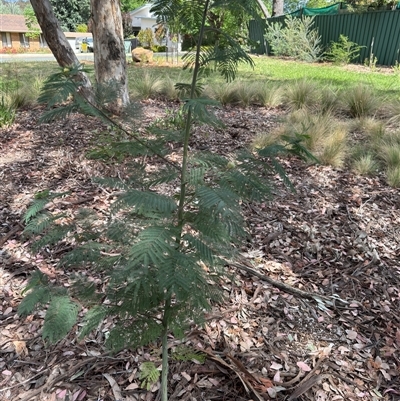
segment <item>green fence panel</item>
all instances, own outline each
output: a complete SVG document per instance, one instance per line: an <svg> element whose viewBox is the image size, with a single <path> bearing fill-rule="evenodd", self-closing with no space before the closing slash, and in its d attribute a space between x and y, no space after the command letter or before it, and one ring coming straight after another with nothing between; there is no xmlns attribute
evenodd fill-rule
<svg viewBox="0 0 400 401"><path fill-rule="evenodd" d="M269 54L266 47L266 42L264 37L266 29L266 24L265 20L259 21L251 20L249 23L249 37L251 42L251 52L257 54Z"/></svg>
<svg viewBox="0 0 400 401"><path fill-rule="evenodd" d="M371 52L377 59L379 65L393 65L399 60L400 54L400 10L386 10L361 13L345 13L333 15L315 15L315 27L318 31L322 41L322 45L327 49L331 42L338 40L341 33L346 36L352 41L363 47L358 58L353 62L363 63L365 59L369 59ZM249 29L250 39L261 44L252 48L255 53L264 54L269 50L269 46L265 42L264 36L266 24L261 24L251 21L249 25ZM283 17L267 19L269 23L285 21Z"/></svg>

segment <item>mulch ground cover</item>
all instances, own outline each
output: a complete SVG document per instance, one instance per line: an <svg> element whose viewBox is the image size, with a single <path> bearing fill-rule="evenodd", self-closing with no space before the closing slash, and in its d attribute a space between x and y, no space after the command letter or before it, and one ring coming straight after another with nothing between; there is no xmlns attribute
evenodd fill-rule
<svg viewBox="0 0 400 401"><path fill-rule="evenodd" d="M262 203L244 205L246 220L252 238L240 248L241 260L227 267L231 279L223 284L226 302L214 306L203 327L193 327L183 341L170 336L170 360L169 391L171 400L400 400L400 192L386 185L382 177L360 177L348 171L319 165L309 165L295 158L281 160L297 193L284 189L278 175L270 178L275 184L272 198ZM61 246L32 254L27 239L23 237L23 214L36 193L45 189L70 192L58 205L66 211L84 206L94 208L106 216L115 194L91 182L93 176L125 176L130 163L92 160L85 157L106 130L103 124L78 114L50 124L38 124L42 108L19 111L14 125L0 131L0 400L26 401L47 400L159 400L159 382L147 386L140 378L140 368L146 360L161 366L160 342L134 350L128 349L112 355L103 345L113 320L107 320L86 339L78 341L74 333L51 347L43 342L40 335L44 314L40 312L22 318L16 313L30 272L39 269L53 280L68 286L69 273L57 267L57 262L65 251ZM192 149L205 149L227 155L249 144L256 134L273 130L285 110L279 109L226 107L216 112L226 125L223 129L198 126L190 144ZM177 108L176 104L151 100L143 102L143 115L137 126L142 129Z"/></svg>

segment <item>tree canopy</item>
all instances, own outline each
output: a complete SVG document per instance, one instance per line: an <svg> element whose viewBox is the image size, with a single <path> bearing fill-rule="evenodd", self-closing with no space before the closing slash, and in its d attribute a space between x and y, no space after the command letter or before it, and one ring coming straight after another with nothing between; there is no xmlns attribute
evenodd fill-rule
<svg viewBox="0 0 400 401"><path fill-rule="evenodd" d="M0 14L11 14L22 15L25 4L29 4L29 2L16 0L1 0L0 3Z"/></svg>
<svg viewBox="0 0 400 401"><path fill-rule="evenodd" d="M75 31L77 26L81 24L87 24L89 20L90 16L90 0L50 0L55 15L60 23L61 27L64 31Z"/></svg>
<svg viewBox="0 0 400 401"><path fill-rule="evenodd" d="M146 0L121 0L121 11L124 13L131 11L144 5L145 3L146 5Z"/></svg>

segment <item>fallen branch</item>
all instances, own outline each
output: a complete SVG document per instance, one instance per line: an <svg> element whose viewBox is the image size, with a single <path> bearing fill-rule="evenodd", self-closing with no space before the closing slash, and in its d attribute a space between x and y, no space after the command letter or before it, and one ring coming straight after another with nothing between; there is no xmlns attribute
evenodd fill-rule
<svg viewBox="0 0 400 401"><path fill-rule="evenodd" d="M2 247L8 240L9 239L17 233L23 230L23 225L22 227L21 223L17 223L17 225L10 230L5 236L0 239L0 247Z"/></svg>
<svg viewBox="0 0 400 401"><path fill-rule="evenodd" d="M245 271L255 276L277 288L285 292L298 297L313 300L317 302L321 306L326 308L325 304L331 307L334 306L334 301L343 302L341 303L347 304L348 302L341 299L341 298L333 296L334 297L329 297L314 293L304 291L299 289L275 280L271 278L266 275L259 272L253 268L249 267L245 265L234 262L228 262L230 266L232 266Z"/></svg>

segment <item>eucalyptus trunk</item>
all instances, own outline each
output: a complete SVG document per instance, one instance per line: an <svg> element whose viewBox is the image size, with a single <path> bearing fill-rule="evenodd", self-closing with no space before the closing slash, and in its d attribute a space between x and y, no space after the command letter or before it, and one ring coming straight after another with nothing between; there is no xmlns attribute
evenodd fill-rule
<svg viewBox="0 0 400 401"><path fill-rule="evenodd" d="M94 45L94 59L96 79L98 83L105 85L115 83L119 88L117 98L106 106L114 113L119 114L125 106L129 105L129 98L126 67L126 57L123 36L123 24L119 0L91 0L92 22L92 29Z"/></svg>
<svg viewBox="0 0 400 401"><path fill-rule="evenodd" d="M31 3L43 35L58 64L62 67L69 67L78 65L79 61L74 51L71 47L62 30L58 20L55 15L49 0L30 0ZM81 71L77 76L77 80L80 82L87 97L91 99L91 92L92 86L90 81L86 74Z"/></svg>
<svg viewBox="0 0 400 401"><path fill-rule="evenodd" d="M273 0L273 7L272 16L274 17L279 16L284 14L284 0Z"/></svg>
<svg viewBox="0 0 400 401"><path fill-rule="evenodd" d="M270 14L266 6L265 5L263 0L256 0L257 3L261 10L263 14L265 19L270 18ZM283 5L281 6L283 7ZM281 9L283 10L283 8Z"/></svg>

